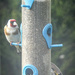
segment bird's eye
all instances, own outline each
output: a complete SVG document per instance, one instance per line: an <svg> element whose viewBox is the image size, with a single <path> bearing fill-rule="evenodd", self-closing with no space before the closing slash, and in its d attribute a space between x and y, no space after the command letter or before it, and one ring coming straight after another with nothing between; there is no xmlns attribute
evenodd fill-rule
<svg viewBox="0 0 75 75"><path fill-rule="evenodd" d="M13 25L13 24L12 20L10 23Z"/></svg>

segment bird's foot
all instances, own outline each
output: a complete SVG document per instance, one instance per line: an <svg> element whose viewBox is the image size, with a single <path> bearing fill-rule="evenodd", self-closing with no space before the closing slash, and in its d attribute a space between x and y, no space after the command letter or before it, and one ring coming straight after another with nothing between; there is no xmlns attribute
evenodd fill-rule
<svg viewBox="0 0 75 75"><path fill-rule="evenodd" d="M12 42L10 42L10 46L12 46Z"/></svg>
<svg viewBox="0 0 75 75"><path fill-rule="evenodd" d="M20 42L17 42L17 44L20 44Z"/></svg>

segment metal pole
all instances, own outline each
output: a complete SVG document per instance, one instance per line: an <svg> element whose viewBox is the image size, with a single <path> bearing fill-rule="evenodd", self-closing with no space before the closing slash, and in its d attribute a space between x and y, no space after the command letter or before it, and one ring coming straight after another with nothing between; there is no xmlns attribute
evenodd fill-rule
<svg viewBox="0 0 75 75"><path fill-rule="evenodd" d="M50 18L49 14L50 16L49 12L50 14L49 10L50 12L50 0L34 0L33 4L31 8L32 9L27 9L26 7L22 7L22 32L23 30L22 34L23 32L22 37L22 75L51 75L50 71L51 69L51 50L48 49L45 39L43 38L42 31L45 25L49 23ZM22 0L22 4L25 4L25 0Z"/></svg>

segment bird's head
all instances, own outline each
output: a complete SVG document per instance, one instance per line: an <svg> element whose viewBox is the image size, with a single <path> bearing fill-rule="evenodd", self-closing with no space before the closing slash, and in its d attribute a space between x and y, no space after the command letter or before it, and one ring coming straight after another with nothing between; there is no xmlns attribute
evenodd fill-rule
<svg viewBox="0 0 75 75"><path fill-rule="evenodd" d="M7 22L8 27L12 27L13 28L18 27L18 24L17 24L15 19L12 19L8 20L8 24Z"/></svg>

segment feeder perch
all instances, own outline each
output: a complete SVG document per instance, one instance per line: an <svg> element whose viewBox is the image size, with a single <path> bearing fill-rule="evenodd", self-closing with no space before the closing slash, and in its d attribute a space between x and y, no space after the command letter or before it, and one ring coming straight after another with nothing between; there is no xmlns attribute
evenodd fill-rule
<svg viewBox="0 0 75 75"><path fill-rule="evenodd" d="M49 49L51 49L53 47L62 47L64 45L62 44L56 44L52 45L52 24L47 24L44 28L42 32L43 35L47 43Z"/></svg>

